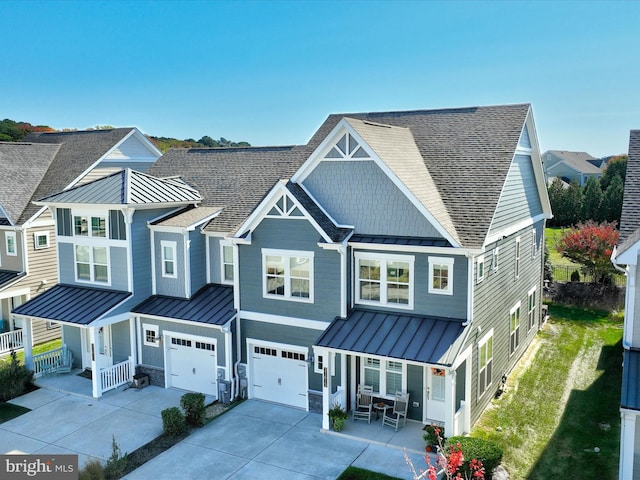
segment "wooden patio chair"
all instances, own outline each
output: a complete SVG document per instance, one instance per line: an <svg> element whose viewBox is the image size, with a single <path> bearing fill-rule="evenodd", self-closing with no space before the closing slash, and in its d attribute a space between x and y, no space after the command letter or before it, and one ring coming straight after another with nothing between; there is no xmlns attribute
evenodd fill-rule
<svg viewBox="0 0 640 480"><path fill-rule="evenodd" d="M358 385L358 392L356 398L356 405L352 412L353 420L367 420L369 424L371 420L373 401L373 387L368 385Z"/></svg>
<svg viewBox="0 0 640 480"><path fill-rule="evenodd" d="M383 416L383 425L387 425L393 427L397 432L401 421L403 426L405 425L409 401L409 393L396 392L393 408L385 409Z"/></svg>
<svg viewBox="0 0 640 480"><path fill-rule="evenodd" d="M64 348L61 354L60 362L56 369L56 373L70 373L72 369L73 363L73 357L72 353L68 348Z"/></svg>

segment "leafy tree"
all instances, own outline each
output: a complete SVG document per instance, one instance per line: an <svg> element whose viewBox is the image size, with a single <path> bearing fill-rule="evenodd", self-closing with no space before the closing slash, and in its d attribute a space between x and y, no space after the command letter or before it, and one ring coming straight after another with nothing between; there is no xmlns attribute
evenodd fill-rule
<svg viewBox="0 0 640 480"><path fill-rule="evenodd" d="M600 185L603 192L606 191L615 176L619 176L623 183L623 185L626 179L626 171L628 156L626 155L620 155L611 158L603 172L603 174L600 180Z"/></svg>
<svg viewBox="0 0 640 480"><path fill-rule="evenodd" d="M21 141L29 132L48 132L55 131L50 127L41 125L39 126L35 126L27 122L18 122L9 119L0 120L0 141Z"/></svg>
<svg viewBox="0 0 640 480"><path fill-rule="evenodd" d="M576 181L572 182L568 187L565 187L560 179L555 179L549 189L549 194L553 216L554 214L553 222L549 222L555 226L567 226L574 225L579 222L582 210L583 198L583 191Z"/></svg>
<svg viewBox="0 0 640 480"><path fill-rule="evenodd" d="M611 182L604 193L602 201L602 216L604 220L618 224L620 222L623 199L624 191L624 186L622 178L618 175L616 175L612 178Z"/></svg>
<svg viewBox="0 0 640 480"><path fill-rule="evenodd" d="M584 188L581 220L591 220L600 221L604 219L601 210L601 206L603 198L603 193L600 187L598 179L592 176L588 180Z"/></svg>
<svg viewBox="0 0 640 480"><path fill-rule="evenodd" d="M605 222L599 223L588 221L563 232L556 246L557 250L562 256L582 265L583 271L592 275L595 281L599 283L605 283L615 271L610 259L613 249L617 242L619 234L613 222Z"/></svg>
<svg viewBox="0 0 640 480"><path fill-rule="evenodd" d="M558 177L556 177L548 188L548 194L551 207L554 216L549 222L549 226L560 226L560 223L558 221L558 216L559 212L563 209L564 200L565 196L565 183Z"/></svg>
<svg viewBox="0 0 640 480"><path fill-rule="evenodd" d="M202 144L208 147L219 147L220 145L213 139L209 136L203 136L199 141L198 139L198 143Z"/></svg>

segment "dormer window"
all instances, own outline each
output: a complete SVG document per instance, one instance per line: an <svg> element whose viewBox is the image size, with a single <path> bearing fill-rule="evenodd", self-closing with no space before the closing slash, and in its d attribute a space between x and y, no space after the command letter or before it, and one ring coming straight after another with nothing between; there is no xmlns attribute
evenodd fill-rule
<svg viewBox="0 0 640 480"><path fill-rule="evenodd" d="M166 241L161 241L162 263L162 276L170 278L177 278L176 259L176 242Z"/></svg>
<svg viewBox="0 0 640 480"><path fill-rule="evenodd" d="M73 219L74 231L75 236L107 238L107 223L106 216L86 215L74 215Z"/></svg>

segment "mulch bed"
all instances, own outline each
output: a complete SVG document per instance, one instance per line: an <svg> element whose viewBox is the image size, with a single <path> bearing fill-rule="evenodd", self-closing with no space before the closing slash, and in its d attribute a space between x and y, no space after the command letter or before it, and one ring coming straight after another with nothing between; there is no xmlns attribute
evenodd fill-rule
<svg viewBox="0 0 640 480"><path fill-rule="evenodd" d="M190 428L185 434L180 436L173 436L162 434L151 441L132 452L127 454L126 466L123 475L130 473L158 455L169 449L190 435L194 431L198 428ZM205 419L205 425L235 405L224 404L219 402L214 403L206 408Z"/></svg>

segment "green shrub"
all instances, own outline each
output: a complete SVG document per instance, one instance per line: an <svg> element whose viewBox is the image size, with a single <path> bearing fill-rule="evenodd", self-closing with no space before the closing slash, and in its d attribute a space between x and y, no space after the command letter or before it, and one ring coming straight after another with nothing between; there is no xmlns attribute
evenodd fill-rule
<svg viewBox="0 0 640 480"><path fill-rule="evenodd" d="M104 472L105 480L119 480L124 474L127 462L127 454L122 455L120 448L116 441L114 436L112 436L112 454L107 460L104 467Z"/></svg>
<svg viewBox="0 0 640 480"><path fill-rule="evenodd" d="M15 351L11 351L11 357L9 362L0 363L0 401L7 401L21 395L26 391L28 386L32 383L34 374L18 361Z"/></svg>
<svg viewBox="0 0 640 480"><path fill-rule="evenodd" d="M80 469L78 473L78 480L105 480L105 475L104 468L102 464L99 459L94 458L86 462L83 468Z"/></svg>
<svg viewBox="0 0 640 480"><path fill-rule="evenodd" d="M204 424L205 412L205 396L201 393L186 393L181 398L181 406L184 411L186 423L193 426L199 427Z"/></svg>
<svg viewBox="0 0 640 480"><path fill-rule="evenodd" d="M164 433L171 436L181 436L186 430L186 426L185 417L181 410L177 407L173 407L162 410L161 414Z"/></svg>
<svg viewBox="0 0 640 480"><path fill-rule="evenodd" d="M471 437L456 436L448 438L445 444L447 450L449 446L459 444L465 459L461 472L467 475L471 478L471 472L469 468L469 462L473 459L479 460L483 463L488 479L495 467L499 466L502 460L503 452L501 448L495 443L487 440Z"/></svg>
<svg viewBox="0 0 640 480"><path fill-rule="evenodd" d="M570 281L573 282L579 282L580 280L580 275L579 271L575 270L571 273L570 277Z"/></svg>

